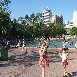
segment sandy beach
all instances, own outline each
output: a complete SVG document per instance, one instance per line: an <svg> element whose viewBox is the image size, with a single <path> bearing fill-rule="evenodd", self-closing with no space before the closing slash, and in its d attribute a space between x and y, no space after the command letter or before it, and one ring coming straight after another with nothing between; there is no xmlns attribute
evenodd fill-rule
<svg viewBox="0 0 77 77"><path fill-rule="evenodd" d="M0 62L0 77L41 77L41 69L38 64L39 58L38 49L40 48L31 47L27 47L27 49L25 48L23 52L21 52L21 47L19 48L13 48L8 50L8 55L9 59L6 63L6 61L2 62ZM49 67L47 67L45 71L46 73L46 77L63 77L63 68L62 64L61 59L58 55L58 54L61 50L61 48L48 48L49 63ZM67 77L77 77L77 50L73 48L71 48L67 51L70 52L69 57L68 63L69 62L67 69L68 73L69 73ZM26 52L27 51L27 54Z"/></svg>

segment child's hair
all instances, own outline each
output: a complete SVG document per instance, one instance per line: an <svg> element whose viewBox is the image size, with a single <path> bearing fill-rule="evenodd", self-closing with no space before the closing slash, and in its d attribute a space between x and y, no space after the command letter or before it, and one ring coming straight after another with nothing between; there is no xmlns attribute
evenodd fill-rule
<svg viewBox="0 0 77 77"><path fill-rule="evenodd" d="M63 47L61 51L65 50L64 49Z"/></svg>
<svg viewBox="0 0 77 77"><path fill-rule="evenodd" d="M41 45L43 44L46 45L46 42L42 42Z"/></svg>

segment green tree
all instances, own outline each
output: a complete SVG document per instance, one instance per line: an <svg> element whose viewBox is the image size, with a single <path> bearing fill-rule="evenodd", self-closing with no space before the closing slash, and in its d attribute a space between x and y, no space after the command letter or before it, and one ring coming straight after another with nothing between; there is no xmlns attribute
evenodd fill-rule
<svg viewBox="0 0 77 77"><path fill-rule="evenodd" d="M10 2L11 4L11 1L9 0L0 0L0 8L2 8L2 10L10 12L9 7L8 6Z"/></svg>
<svg viewBox="0 0 77 77"><path fill-rule="evenodd" d="M7 35L8 31L9 33L10 24L11 20L10 15L9 13L4 11L1 9L0 10L0 34L3 35Z"/></svg>
<svg viewBox="0 0 77 77"><path fill-rule="evenodd" d="M10 11L8 9L8 5L10 2L10 0L0 0L0 35L1 37L5 37L8 33L10 28L10 24L11 20L10 15Z"/></svg>
<svg viewBox="0 0 77 77"><path fill-rule="evenodd" d="M63 25L61 24L57 24L55 25L56 29L56 35L63 36L61 35L66 34L66 32Z"/></svg>
<svg viewBox="0 0 77 77"><path fill-rule="evenodd" d="M69 33L72 35L77 35L77 27L72 27L72 30L71 28Z"/></svg>
<svg viewBox="0 0 77 77"><path fill-rule="evenodd" d="M42 13L38 13L36 14L37 20L38 23L43 23L43 18Z"/></svg>
<svg viewBox="0 0 77 77"><path fill-rule="evenodd" d="M50 33L50 36L56 37L57 35L62 36L62 34L66 34L66 32L63 25L59 24L49 23L48 26L49 24L48 29L49 27L49 32L47 33Z"/></svg>
<svg viewBox="0 0 77 77"><path fill-rule="evenodd" d="M43 29L41 29L42 27L42 21L43 23L42 18L42 13L38 13L36 14L32 13L30 16L26 15L24 19L25 19L26 25L27 27L28 25L28 27L25 28L28 28L28 30L26 30L29 34L31 38L31 34L32 36L33 37L37 37L41 35L38 35L43 33ZM30 26L33 26L31 27L30 28L33 28L30 30L29 31L29 25Z"/></svg>

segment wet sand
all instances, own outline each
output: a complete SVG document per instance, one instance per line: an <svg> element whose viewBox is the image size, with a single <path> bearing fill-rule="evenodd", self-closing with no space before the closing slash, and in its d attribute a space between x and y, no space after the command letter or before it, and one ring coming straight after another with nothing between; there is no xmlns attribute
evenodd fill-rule
<svg viewBox="0 0 77 77"><path fill-rule="evenodd" d="M40 48L31 47L27 47L27 49L25 48L23 52L21 52L22 48L21 50L21 46L20 48L15 48L9 49L9 53L8 54L9 59L6 63L6 61L2 62L0 62L0 77L41 77L41 69L38 64L39 58L38 49ZM46 77L63 77L63 68L62 64L61 59L58 55L58 54L61 50L61 48L48 48L49 63L49 67L47 67L45 71L46 73ZM77 77L77 50L73 48L71 48L67 51L70 52L69 57L69 61L68 59L69 64L68 65L67 70L69 74L70 75L66 77ZM27 54L26 52L27 50Z"/></svg>

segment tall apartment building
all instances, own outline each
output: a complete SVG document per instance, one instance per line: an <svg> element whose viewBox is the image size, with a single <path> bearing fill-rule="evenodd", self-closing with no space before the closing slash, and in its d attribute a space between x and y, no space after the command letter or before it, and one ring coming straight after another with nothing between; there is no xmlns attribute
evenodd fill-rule
<svg viewBox="0 0 77 77"><path fill-rule="evenodd" d="M47 7L45 10L44 9L42 14L43 16L43 20L44 24L46 24L50 23L52 14L51 10Z"/></svg>
<svg viewBox="0 0 77 77"><path fill-rule="evenodd" d="M69 21L67 22L65 27L63 27L67 30L68 34L70 30L68 29L71 29L73 27L77 27L77 11L74 11L73 13L73 17L72 21Z"/></svg>
<svg viewBox="0 0 77 77"><path fill-rule="evenodd" d="M52 15L52 14L51 10L47 7L45 10L44 9L42 14L43 16L43 20L44 24L52 23L59 24L57 23L63 24L63 17L60 13L60 15Z"/></svg>
<svg viewBox="0 0 77 77"><path fill-rule="evenodd" d="M77 27L77 11L74 11L73 16L72 23L73 21L73 26Z"/></svg>

